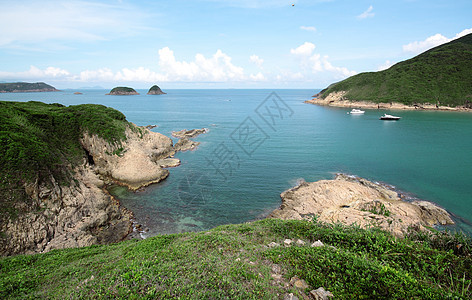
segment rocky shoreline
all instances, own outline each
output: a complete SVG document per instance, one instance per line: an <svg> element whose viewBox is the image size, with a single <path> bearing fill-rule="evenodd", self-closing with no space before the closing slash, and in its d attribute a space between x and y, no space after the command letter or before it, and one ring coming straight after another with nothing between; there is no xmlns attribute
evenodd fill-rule
<svg viewBox="0 0 472 300"><path fill-rule="evenodd" d="M29 254L65 248L89 246L95 244L104 244L118 242L126 239L136 225L132 213L120 205L119 201L108 193L107 186L111 184L123 185L134 191L165 179L169 174L168 168L180 165L180 160L172 156L178 151L183 151L181 147L174 146L172 140L168 137L148 129L130 124L125 133L127 138L120 143L111 143L95 135L84 133L80 142L86 154L81 165L74 168L69 184L59 183L52 175L48 182L36 181L25 185L25 195L37 205L39 209L11 219L6 223L0 224L0 231L8 237L5 244L0 245L0 255ZM188 138L184 138L188 144Z"/></svg>
<svg viewBox="0 0 472 300"><path fill-rule="evenodd" d="M467 107L453 107L431 104L423 104L407 105L400 103L396 102L384 103L376 103L368 101L354 101L350 100L345 97L346 91L340 91L328 94L324 99L320 97L320 94L314 95L313 99L304 101L305 103L318 105L325 106L347 108L375 109L398 110L424 110L447 111L456 111L471 112L472 109Z"/></svg>
<svg viewBox="0 0 472 300"><path fill-rule="evenodd" d="M270 214L268 218L291 219L305 219L310 220L314 217L320 221L332 223L339 222L346 225L357 225L364 228L377 227L390 232L397 236L402 236L410 229L426 231L436 225L450 225L455 224L447 211L430 202L417 200L409 202L404 200L397 192L384 185L372 182L362 178L343 174L339 174L332 180L322 180L315 182L303 182L281 194L282 205Z"/></svg>

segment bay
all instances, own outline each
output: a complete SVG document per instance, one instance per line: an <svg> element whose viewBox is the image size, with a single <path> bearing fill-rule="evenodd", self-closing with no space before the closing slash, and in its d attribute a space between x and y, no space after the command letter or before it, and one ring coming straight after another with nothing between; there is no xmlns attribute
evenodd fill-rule
<svg viewBox="0 0 472 300"><path fill-rule="evenodd" d="M120 187L111 187L111 192L120 199L122 204L133 211L137 221L149 229L148 236L156 234L203 230L223 224L244 222L262 218L280 205L280 193L293 186L300 180L313 181L332 178L339 171L390 184L413 197L435 202L453 214L458 228L472 233L472 114L456 112L416 111L400 111L393 113L403 118L396 122L380 121L378 117L387 111L368 109L364 115L346 115L347 109L323 107L302 103L314 94L317 90L166 90L167 95L153 96L145 94L146 90L138 90L142 95L130 96L106 96L107 90L67 90L53 93L30 93L0 94L0 100L15 101L38 101L68 105L88 103L102 104L119 110L125 114L128 120L138 125L159 125L153 130L171 137L171 131L206 127L211 131L194 139L201 143L197 150L176 154L183 161L181 166L170 169L171 174L165 181L134 193ZM74 95L78 91L83 95Z"/></svg>

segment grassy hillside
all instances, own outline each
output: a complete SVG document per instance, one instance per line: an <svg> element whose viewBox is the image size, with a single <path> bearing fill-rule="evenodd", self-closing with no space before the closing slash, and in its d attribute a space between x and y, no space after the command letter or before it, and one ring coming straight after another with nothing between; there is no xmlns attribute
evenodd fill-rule
<svg viewBox="0 0 472 300"><path fill-rule="evenodd" d="M354 76L330 86L320 93L322 98L326 97L329 93L339 91L347 91L346 98L355 101L371 101L377 103L399 102L409 105L417 103L426 103L446 105L454 107L460 105L469 105L472 100L472 33L461 38L439 46L423 53L411 59L398 63L386 70L378 72L362 73Z"/></svg>
<svg viewBox="0 0 472 300"><path fill-rule="evenodd" d="M34 83L18 82L14 82L16 83L0 83L0 92L27 92L48 91L57 91L54 87L49 85L42 82Z"/></svg>
<svg viewBox="0 0 472 300"><path fill-rule="evenodd" d="M39 102L8 102L0 101L0 175L0 222L6 217L10 217L20 213L22 209L30 209L24 190L24 183L33 181L37 178L48 178L52 175L57 180L65 179L63 184L67 184L67 176L71 166L78 162L86 155L79 141L82 134L86 131L92 134L97 134L111 142L118 143L125 138L125 129L128 123L123 114L113 109L100 105L80 105L66 107L60 104L46 104Z"/></svg>
<svg viewBox="0 0 472 300"><path fill-rule="evenodd" d="M336 299L444 299L449 298L464 299L472 297L471 281L472 277L471 238L443 233L436 235L415 234L406 239L396 239L389 234L375 229L365 230L354 227L303 221L285 221L271 219L246 224L221 226L207 232L177 234L158 236L140 241L133 240L110 245L52 251L46 254L24 255L0 259L0 299L42 298L61 299L89 298L168 299L280 299L287 293L308 292L321 286L333 293ZM295 276L306 281L308 288L299 290L287 283ZM311 247L311 243L319 239L326 245L321 247ZM295 242L289 247L283 246L285 239L291 239ZM304 240L305 246L294 243L299 239ZM277 242L280 246L269 247L270 242Z"/></svg>

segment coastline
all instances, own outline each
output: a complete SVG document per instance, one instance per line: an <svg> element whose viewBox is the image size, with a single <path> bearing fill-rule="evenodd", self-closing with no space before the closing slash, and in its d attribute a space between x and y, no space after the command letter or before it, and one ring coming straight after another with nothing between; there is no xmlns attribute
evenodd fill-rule
<svg viewBox="0 0 472 300"><path fill-rule="evenodd" d="M317 105L324 106L346 108L374 109L397 110L413 110L446 111L472 112L472 109L464 107L437 106L434 104L428 104L406 105L398 102L384 103L376 103L368 101L353 101L348 99L344 97L347 92L343 91L331 93L323 99L319 97L319 94L315 95L313 99L304 101L304 103Z"/></svg>

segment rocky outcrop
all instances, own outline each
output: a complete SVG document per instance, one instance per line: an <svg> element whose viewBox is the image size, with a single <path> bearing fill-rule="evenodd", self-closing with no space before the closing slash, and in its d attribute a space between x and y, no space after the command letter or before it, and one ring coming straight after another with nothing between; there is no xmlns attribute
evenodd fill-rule
<svg viewBox="0 0 472 300"><path fill-rule="evenodd" d="M105 95L138 95L140 94L133 89L134 88L126 87L115 87L108 93Z"/></svg>
<svg viewBox="0 0 472 300"><path fill-rule="evenodd" d="M144 128L131 125L126 131L126 140L120 143L110 143L95 135L84 134L80 141L86 154L82 164L70 172L71 176L66 182L61 182L53 176L25 184L25 195L32 201L31 206L36 208L0 224L0 255L44 252L54 249L88 246L94 244L102 244L121 241L132 231L132 214L120 205L105 189L107 183L118 183L126 186L133 190L163 180L170 172L164 168L180 165L179 159L170 158L175 152L171 139L161 134L150 131Z"/></svg>
<svg viewBox="0 0 472 300"><path fill-rule="evenodd" d="M8 255L28 253L46 252L53 249L88 246L94 244L102 244L122 241L132 231L131 213L119 205L119 203L103 189L104 183L94 171L92 167L85 165L76 168L74 176L69 185L59 184L53 176L46 182L37 181L25 185L26 193L37 209L10 219L5 223L0 224L0 230L6 237L0 248L0 255Z"/></svg>
<svg viewBox="0 0 472 300"><path fill-rule="evenodd" d="M410 227L425 231L429 227L438 224L445 225L454 224L449 214L443 209L427 201L403 201L396 192L383 185L366 180L361 178L340 174L333 180L323 180L311 183L303 182L297 186L286 191L281 194L282 202L280 208L273 211L268 217L284 219L311 219L316 216L317 220L332 223L340 222L347 225L356 224L365 228L375 226L401 237Z"/></svg>
<svg viewBox="0 0 472 300"><path fill-rule="evenodd" d="M147 94L150 95L160 95L167 94L161 90L159 86L155 85L153 85L149 90Z"/></svg>
<svg viewBox="0 0 472 300"><path fill-rule="evenodd" d="M170 164L163 160L171 156L175 153L171 139L157 132L152 132L147 129L140 127L131 127L126 130L126 141L120 144L111 144L96 136L84 135L81 141L82 144L92 158L98 173L109 180L127 186L130 190L135 190L153 183L156 183L168 177L169 171L161 167ZM177 164L173 161L172 165Z"/></svg>
<svg viewBox="0 0 472 300"><path fill-rule="evenodd" d="M204 128L200 129L196 129L188 130L184 129L179 131L173 131L171 135L177 138L192 138L197 136L201 134L207 133L209 131L207 128Z"/></svg>
<svg viewBox="0 0 472 300"><path fill-rule="evenodd" d="M182 151L182 152L190 150L193 150L201 143L193 141L185 137L186 138L182 138L175 144L174 149L177 151Z"/></svg>

